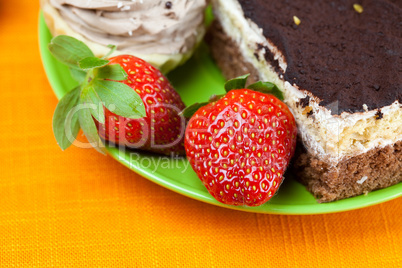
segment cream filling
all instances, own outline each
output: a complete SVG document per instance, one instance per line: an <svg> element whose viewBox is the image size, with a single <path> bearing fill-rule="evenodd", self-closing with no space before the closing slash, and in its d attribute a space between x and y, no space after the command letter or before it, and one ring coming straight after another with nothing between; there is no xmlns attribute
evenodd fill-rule
<svg viewBox="0 0 402 268"><path fill-rule="evenodd" d="M364 112L350 113L343 112L339 115L331 115L331 109L336 109L336 103L327 107L319 106L317 101L313 98L310 99L310 105L304 108L297 105L298 101L306 96L304 92L293 86L289 82L285 82L285 93L286 97L285 101L291 108L298 124L299 132L306 147L311 153L316 154L330 161L335 162L363 153L375 148L382 148L402 140L402 105L397 101L388 106L381 107L382 119L376 119L378 110L373 110ZM312 109L312 113L309 117L307 114Z"/></svg>
<svg viewBox="0 0 402 268"><path fill-rule="evenodd" d="M258 71L261 79L275 83L283 92L285 97L285 102L291 110L297 122L299 134L307 150L331 163L335 164L341 160L363 153L375 148L381 148L395 143L402 140L402 105L397 101L388 106L381 108L383 119L376 120L376 110L354 113L348 113L344 112L340 115L331 115L331 110L336 109L336 103L324 107L318 105L318 100L310 93L298 89L296 85L292 85L276 73L274 69L265 59L264 50L260 50L258 59L253 55L257 51L257 43L262 44L269 48L274 57L279 63L281 70L286 71L286 60L277 48L263 36L262 30L253 22L245 18L238 1L230 0L212 0L215 14L221 23L224 30L238 45L245 60L252 64ZM300 107L297 103L308 95L310 96L310 106ZM307 113L312 109L312 113L309 117Z"/></svg>

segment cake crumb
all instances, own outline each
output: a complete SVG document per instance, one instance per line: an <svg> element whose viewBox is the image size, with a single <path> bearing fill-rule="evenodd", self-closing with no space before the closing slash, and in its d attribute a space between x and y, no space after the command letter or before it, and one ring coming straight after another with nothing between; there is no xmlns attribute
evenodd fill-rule
<svg viewBox="0 0 402 268"><path fill-rule="evenodd" d="M173 4L172 3L171 1L167 1L165 4L165 8L167 9L171 9Z"/></svg>
<svg viewBox="0 0 402 268"><path fill-rule="evenodd" d="M301 21L297 16L293 16L294 23L297 25L300 25Z"/></svg>
<svg viewBox="0 0 402 268"><path fill-rule="evenodd" d="M361 13L363 12L363 7L359 4L353 4L353 7L356 12L360 14Z"/></svg>
<svg viewBox="0 0 402 268"><path fill-rule="evenodd" d="M363 176L360 180L356 181L358 184L362 184L369 178L367 176Z"/></svg>
<svg viewBox="0 0 402 268"><path fill-rule="evenodd" d="M382 114L381 109L378 109L376 114L375 115L375 119L378 120L383 118L383 112Z"/></svg>
<svg viewBox="0 0 402 268"><path fill-rule="evenodd" d="M307 115L311 112L312 114L313 108L310 106L306 106L304 110L302 112L303 115Z"/></svg>
<svg viewBox="0 0 402 268"><path fill-rule="evenodd" d="M362 106L365 111L368 112L368 106L366 104L362 104L364 105Z"/></svg>
<svg viewBox="0 0 402 268"><path fill-rule="evenodd" d="M310 97L308 94L306 97L299 99L299 100L296 104L298 107L299 105L303 108L304 108L309 105L310 101Z"/></svg>

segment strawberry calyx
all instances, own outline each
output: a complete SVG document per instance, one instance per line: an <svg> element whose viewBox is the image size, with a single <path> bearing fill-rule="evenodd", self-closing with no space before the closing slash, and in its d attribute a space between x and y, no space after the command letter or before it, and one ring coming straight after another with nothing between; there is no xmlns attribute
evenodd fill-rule
<svg viewBox="0 0 402 268"><path fill-rule="evenodd" d="M98 134L93 118L101 123L105 123L104 107L112 111L117 115L134 119L146 116L145 107L139 95L127 85L117 81L122 81L126 80L128 76L125 70L118 64L110 64L106 58L110 56L116 48L112 45L107 46L112 50L104 56L100 58L96 57L86 44L72 37L64 35L60 35L52 39L48 47L52 55L57 59L69 67L71 75L80 85L67 93L62 97L57 106L53 118L53 130L57 143L63 150L69 147L74 141L81 128L90 143L99 152L104 153L104 145Z"/></svg>
<svg viewBox="0 0 402 268"><path fill-rule="evenodd" d="M282 91L276 86L276 84L269 82L258 81L258 82L246 86L247 78L248 78L250 74L246 74L227 81L224 86L227 93L231 90L240 89L249 89L262 93L269 94L273 95L282 101L284 99Z"/></svg>
<svg viewBox="0 0 402 268"><path fill-rule="evenodd" d="M247 86L246 85L247 80L250 74L246 74L241 76L231 79L226 82L224 86L226 93L232 90L241 89L249 89L266 94L270 94L275 96L280 100L284 99L282 91L274 83L268 82L258 81L258 82L251 84ZM210 97L209 101L200 103L195 103L185 108L181 113L185 118L191 118L196 111L202 107L210 103L215 102L224 96L225 94L220 95L214 95Z"/></svg>
<svg viewBox="0 0 402 268"><path fill-rule="evenodd" d="M221 95L212 95L207 102L197 103L195 103L189 106L182 110L182 111L178 114L183 116L186 118L191 118L194 113L199 109L204 106L210 103L212 103L217 101L223 97L224 97L224 94L219 94Z"/></svg>

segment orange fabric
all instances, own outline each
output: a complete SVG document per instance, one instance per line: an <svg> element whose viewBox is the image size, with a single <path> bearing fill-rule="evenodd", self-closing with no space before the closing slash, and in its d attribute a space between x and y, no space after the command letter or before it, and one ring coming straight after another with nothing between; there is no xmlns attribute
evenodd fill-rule
<svg viewBox="0 0 402 268"><path fill-rule="evenodd" d="M72 148L62 152L57 146L52 134L51 119L57 100L50 87L40 61L37 36L37 24L39 4L35 1L0 1L0 78L1 120L0 145L0 267L287 267L402 267L402 198L371 207L343 213L309 216L284 216L247 213L217 207L193 200L167 190L137 175L109 157L102 156L93 150Z"/></svg>

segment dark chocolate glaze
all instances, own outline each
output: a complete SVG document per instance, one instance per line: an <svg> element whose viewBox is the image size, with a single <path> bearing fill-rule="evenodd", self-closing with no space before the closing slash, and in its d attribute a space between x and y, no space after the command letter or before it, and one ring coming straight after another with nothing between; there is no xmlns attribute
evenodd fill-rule
<svg viewBox="0 0 402 268"><path fill-rule="evenodd" d="M255 22L263 31L264 35L276 45L283 53L287 62L287 68L284 76L286 80L297 85L302 89L308 90L321 99L320 105L334 104L338 100L338 111L332 112L339 114L345 111L350 112L356 112L363 111L363 104L367 105L369 110L380 108L391 104L397 99L402 104L402 0L341 0L335 1L313 0L239 0L244 12L245 16ZM365 9L361 14L357 13L353 7L353 3L359 3ZM296 25L293 20L293 16L297 16L301 21L300 25ZM277 65L272 59L272 55L266 55L266 59Z"/></svg>

